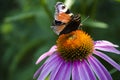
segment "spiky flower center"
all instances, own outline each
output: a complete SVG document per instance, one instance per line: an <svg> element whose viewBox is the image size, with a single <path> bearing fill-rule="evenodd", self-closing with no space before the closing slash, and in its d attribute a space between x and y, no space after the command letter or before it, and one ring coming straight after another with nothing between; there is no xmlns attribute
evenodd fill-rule
<svg viewBox="0 0 120 80"><path fill-rule="evenodd" d="M60 35L57 41L57 48L59 49L57 49L61 57L67 61L71 60L69 61L77 60L81 60L85 58L89 55L92 54L93 50L93 46L94 46L92 38L87 34L83 31L81 30L77 30L70 33L66 34L64 34Z"/></svg>

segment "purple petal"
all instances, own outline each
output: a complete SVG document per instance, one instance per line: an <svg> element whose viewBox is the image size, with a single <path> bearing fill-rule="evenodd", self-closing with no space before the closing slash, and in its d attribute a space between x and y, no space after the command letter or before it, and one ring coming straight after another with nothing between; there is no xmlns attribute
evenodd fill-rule
<svg viewBox="0 0 120 80"><path fill-rule="evenodd" d="M93 72L90 66L87 62L88 61L84 60L83 68L86 73L86 76L90 79L85 79L88 80L96 80L95 74Z"/></svg>
<svg viewBox="0 0 120 80"><path fill-rule="evenodd" d="M41 71L46 64L50 62L52 62L50 61L58 57L59 56L55 53L56 54L51 55L46 61L35 73L33 78L37 78L38 76L41 72Z"/></svg>
<svg viewBox="0 0 120 80"><path fill-rule="evenodd" d="M72 80L80 80L79 72L78 71L78 66L77 68L78 64L77 61L75 61L73 62L72 75Z"/></svg>
<svg viewBox="0 0 120 80"><path fill-rule="evenodd" d="M88 59L88 61L93 70L97 76L99 80L108 80L106 75L105 74L102 69L97 62L96 62L94 57L90 56Z"/></svg>
<svg viewBox="0 0 120 80"><path fill-rule="evenodd" d="M36 64L40 63L42 60L48 56L52 55L56 50L57 46L54 45L49 51L40 56L36 62Z"/></svg>
<svg viewBox="0 0 120 80"><path fill-rule="evenodd" d="M45 62L46 63L48 63L52 60L58 57L58 56L57 52L53 52L55 53L49 57Z"/></svg>
<svg viewBox="0 0 120 80"><path fill-rule="evenodd" d="M95 54L103 59L109 63L114 67L120 71L120 65L118 64L113 60L109 57L103 53L98 51L94 51Z"/></svg>
<svg viewBox="0 0 120 80"><path fill-rule="evenodd" d="M100 61L98 61L94 56L94 61L100 66L103 71L105 75L108 79L108 80L112 80L112 78L110 74L106 68L102 65Z"/></svg>
<svg viewBox="0 0 120 80"><path fill-rule="evenodd" d="M110 52L118 54L120 54L120 51L113 47L109 46L100 46L98 47L98 46L94 48L100 50Z"/></svg>
<svg viewBox="0 0 120 80"><path fill-rule="evenodd" d="M63 61L60 61L62 62L58 64L60 65L56 66L57 67L53 69L50 75L50 80L55 80L55 78L57 74L58 73L60 68L63 63Z"/></svg>
<svg viewBox="0 0 120 80"><path fill-rule="evenodd" d="M38 76L38 74L39 76L42 70L45 65L44 63L35 73L33 77L33 79L37 78Z"/></svg>
<svg viewBox="0 0 120 80"><path fill-rule="evenodd" d="M57 57L53 59L43 67L42 71L39 77L38 76L38 80L44 80L53 69L57 66L58 66L61 61L59 57Z"/></svg>
<svg viewBox="0 0 120 80"><path fill-rule="evenodd" d="M67 68L65 74L65 79L62 80L70 80L72 67L72 63L70 62L67 63Z"/></svg>
<svg viewBox="0 0 120 80"><path fill-rule="evenodd" d="M77 67L79 71L80 80L90 80L88 75L87 74L87 73L84 68L84 61L82 61L80 62L79 60L78 65Z"/></svg>
<svg viewBox="0 0 120 80"><path fill-rule="evenodd" d="M112 43L108 41L102 40L100 41L95 41L94 43L95 47L105 46L118 47L119 47L119 46Z"/></svg>
<svg viewBox="0 0 120 80"><path fill-rule="evenodd" d="M63 62L63 63L60 68L57 74L56 75L55 79L52 80L70 80L71 70L71 62Z"/></svg>

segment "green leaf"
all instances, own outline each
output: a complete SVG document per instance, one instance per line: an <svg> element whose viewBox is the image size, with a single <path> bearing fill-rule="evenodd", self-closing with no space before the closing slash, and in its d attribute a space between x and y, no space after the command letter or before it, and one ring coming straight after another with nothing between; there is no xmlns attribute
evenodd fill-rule
<svg viewBox="0 0 120 80"><path fill-rule="evenodd" d="M1 33L6 34L10 33L13 29L13 24L9 23L3 23L2 27L1 28Z"/></svg>
<svg viewBox="0 0 120 80"><path fill-rule="evenodd" d="M108 25L106 23L102 22L89 20L90 21L86 21L85 24L86 25L91 27L102 28L108 28Z"/></svg>
<svg viewBox="0 0 120 80"><path fill-rule="evenodd" d="M5 18L5 22L9 22L18 20L22 20L33 17L36 15L36 12L28 12L26 13L21 13L14 16Z"/></svg>
<svg viewBox="0 0 120 80"><path fill-rule="evenodd" d="M116 2L120 2L120 0L115 0Z"/></svg>

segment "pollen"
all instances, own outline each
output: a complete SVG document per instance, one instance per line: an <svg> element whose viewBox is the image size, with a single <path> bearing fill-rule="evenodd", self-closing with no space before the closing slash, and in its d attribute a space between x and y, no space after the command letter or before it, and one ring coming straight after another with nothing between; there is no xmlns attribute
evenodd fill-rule
<svg viewBox="0 0 120 80"><path fill-rule="evenodd" d="M62 58L66 60L67 61L81 60L87 58L87 56L92 54L94 45L93 42L92 38L88 34L81 30L75 30L77 31L73 31L67 34L64 34L60 35L57 41L57 48L58 52Z"/></svg>

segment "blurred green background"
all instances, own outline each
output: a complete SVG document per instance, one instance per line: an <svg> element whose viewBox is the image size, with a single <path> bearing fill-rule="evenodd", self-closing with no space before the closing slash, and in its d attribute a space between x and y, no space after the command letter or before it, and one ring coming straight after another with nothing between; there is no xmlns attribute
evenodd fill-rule
<svg viewBox="0 0 120 80"><path fill-rule="evenodd" d="M35 66L35 62L39 56L48 50L52 45L56 44L56 40L58 36L54 33L50 27L51 26L54 15L54 10L55 12L54 6L58 0L6 0L0 0L0 80L33 80L33 75L38 68L42 64L36 65ZM59 0L60 1L64 2L70 7L71 11L75 14L81 14L83 20L88 16L90 17L84 22L83 23L83 29L87 32L92 36L94 40L107 40L119 45L120 45L120 0ZM120 80L120 72L115 69L106 62L102 60L101 61L107 68L110 72L114 80ZM118 63L120 64L120 55L111 54L109 53L105 53L107 54L111 57Z"/></svg>

